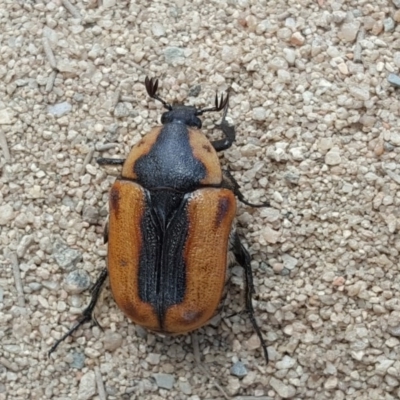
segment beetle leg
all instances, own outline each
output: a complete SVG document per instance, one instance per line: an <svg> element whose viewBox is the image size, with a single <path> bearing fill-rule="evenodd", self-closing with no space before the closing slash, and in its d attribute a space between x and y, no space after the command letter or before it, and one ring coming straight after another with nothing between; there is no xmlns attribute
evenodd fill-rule
<svg viewBox="0 0 400 400"><path fill-rule="evenodd" d="M244 268L245 272L245 281L246 285L245 296L246 308L250 318L250 320L256 333L260 340L266 362L269 360L267 347L263 337L259 326L254 316L254 309L252 303L252 296L255 292L253 280L253 276L250 262L251 262L250 256L248 252L244 247L241 242L239 237L235 231L233 239L233 246L232 250L235 255L237 262Z"/></svg>
<svg viewBox="0 0 400 400"><path fill-rule="evenodd" d="M123 165L125 161L125 159L109 158L97 158L96 160L99 165Z"/></svg>
<svg viewBox="0 0 400 400"><path fill-rule="evenodd" d="M108 238L109 232L108 221L107 221L104 227L103 236L104 244L108 243Z"/></svg>
<svg viewBox="0 0 400 400"><path fill-rule="evenodd" d="M225 150L231 147L236 138L236 134L234 126L229 125L227 121L226 122L226 117L229 105L229 90L226 100L223 102L221 97L221 106L223 103L224 109L222 118L221 123L215 126L219 129L225 134L225 138L219 140L211 141L211 143L217 152ZM216 99L216 104L218 104L217 101Z"/></svg>
<svg viewBox="0 0 400 400"><path fill-rule="evenodd" d="M258 204L251 203L246 200L245 200L244 196L240 190L240 186L239 185L231 173L227 170L223 170L223 180L222 187L228 188L228 189L232 190L241 202L249 206L254 207L270 207L270 203L268 201Z"/></svg>
<svg viewBox="0 0 400 400"><path fill-rule="evenodd" d="M103 284L107 277L108 273L106 267L101 273L97 280L94 284L91 289L91 293L92 295L91 300L89 304L82 313L81 318L76 325L72 327L69 331L56 341L49 351L48 355L55 351L59 344L64 341L67 337L71 336L80 326L87 322L92 321L98 326L100 326L97 321L92 314L95 307L97 303Z"/></svg>
<svg viewBox="0 0 400 400"><path fill-rule="evenodd" d="M219 129L221 129L225 136L225 138L213 141L211 141L211 143L214 148L217 152L226 150L226 149L230 148L235 140L236 136L236 134L234 126L229 125L225 119L224 117L221 122L221 124L215 126Z"/></svg>

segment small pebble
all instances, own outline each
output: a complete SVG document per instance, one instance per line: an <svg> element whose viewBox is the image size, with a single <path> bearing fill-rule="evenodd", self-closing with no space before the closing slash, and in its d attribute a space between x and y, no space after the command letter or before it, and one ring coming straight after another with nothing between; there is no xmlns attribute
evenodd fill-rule
<svg viewBox="0 0 400 400"><path fill-rule="evenodd" d="M348 75L349 73L348 67L347 67L346 63L343 62L343 63L338 64L338 68L340 72L344 75Z"/></svg>
<svg viewBox="0 0 400 400"><path fill-rule="evenodd" d="M98 208L87 205L89 206L84 206L83 210L82 211L82 215L83 219L87 221L91 224L95 224L99 223L100 219L100 216Z"/></svg>
<svg viewBox="0 0 400 400"><path fill-rule="evenodd" d="M72 110L72 105L67 102L63 102L50 106L48 106L48 112L53 115L57 117L61 117L67 114Z"/></svg>
<svg viewBox="0 0 400 400"><path fill-rule="evenodd" d="M146 360L149 364L154 365L158 365L160 363L160 359L161 355L160 354L150 353L149 353L146 358Z"/></svg>
<svg viewBox="0 0 400 400"><path fill-rule="evenodd" d="M183 62L184 58L185 58L185 54L182 48L174 47L167 47L164 51L165 61L169 64L179 63Z"/></svg>
<svg viewBox="0 0 400 400"><path fill-rule="evenodd" d="M260 149L261 148L250 143L245 145L240 148L241 154L246 157L254 157Z"/></svg>
<svg viewBox="0 0 400 400"><path fill-rule="evenodd" d="M193 86L189 89L188 94L189 97L198 97L201 91L201 85L197 85Z"/></svg>
<svg viewBox="0 0 400 400"><path fill-rule="evenodd" d="M188 381L184 381L180 380L177 382L179 383L179 387L182 393L188 396L192 394L192 389L191 385Z"/></svg>
<svg viewBox="0 0 400 400"><path fill-rule="evenodd" d="M390 131L390 139L389 139L392 144L396 146L400 146L400 133L396 131L392 131L391 133Z"/></svg>
<svg viewBox="0 0 400 400"><path fill-rule="evenodd" d="M261 233L262 236L266 242L274 244L277 243L280 237L280 232L273 229L267 226L266 226Z"/></svg>
<svg viewBox="0 0 400 400"><path fill-rule="evenodd" d="M266 109L262 107L255 107L253 110L253 119L257 121L264 121L266 117Z"/></svg>
<svg viewBox="0 0 400 400"><path fill-rule="evenodd" d="M77 400L88 400L92 398L97 392L96 384L95 375L94 371L88 371L88 372L84 374L81 378L79 384Z"/></svg>
<svg viewBox="0 0 400 400"><path fill-rule="evenodd" d="M301 46L304 44L305 40L305 39L301 33L300 32L297 32L293 33L290 39L290 43L293 45L297 46Z"/></svg>
<svg viewBox="0 0 400 400"><path fill-rule="evenodd" d="M288 356L284 356L281 361L276 362L276 368L279 369L289 369L295 366L297 362L296 361L296 360Z"/></svg>
<svg viewBox="0 0 400 400"><path fill-rule="evenodd" d="M119 348L122 345L123 341L122 335L116 332L107 332L104 336L103 340L104 344L104 349L108 351L112 352Z"/></svg>
<svg viewBox="0 0 400 400"><path fill-rule="evenodd" d="M388 327L387 330L389 334L393 336L400 337L400 325L399 325L392 327L393 326Z"/></svg>
<svg viewBox="0 0 400 400"><path fill-rule="evenodd" d="M289 171L285 173L284 177L286 181L296 185L299 183L300 175L294 172Z"/></svg>
<svg viewBox="0 0 400 400"><path fill-rule="evenodd" d="M68 293L73 294L77 294L81 293L89 288L91 284L90 276L85 270L78 269L69 273L66 278L64 284L64 288Z"/></svg>
<svg viewBox="0 0 400 400"><path fill-rule="evenodd" d="M159 23L154 23L152 26L152 31L154 36L159 37L164 36L165 34L165 29L163 25Z"/></svg>
<svg viewBox="0 0 400 400"><path fill-rule="evenodd" d="M383 20L384 31L386 32L390 32L390 31L394 30L395 26L395 23L393 19L389 17Z"/></svg>
<svg viewBox="0 0 400 400"><path fill-rule="evenodd" d="M357 21L351 21L353 22L345 23L343 24L340 31L338 35L339 38L346 42L352 42L356 39L359 27L360 27L360 23Z"/></svg>
<svg viewBox="0 0 400 400"><path fill-rule="evenodd" d="M341 163L341 158L339 149L334 148L325 154L325 162L326 164L331 166L338 165Z"/></svg>
<svg viewBox="0 0 400 400"><path fill-rule="evenodd" d="M260 348L261 344L259 337L255 334L254 333L246 343L248 350L252 351L256 349Z"/></svg>
<svg viewBox="0 0 400 400"><path fill-rule="evenodd" d="M231 377L228 378L228 382L227 389L229 395L234 396L238 393L241 387L240 380L236 377L231 376Z"/></svg>
<svg viewBox="0 0 400 400"><path fill-rule="evenodd" d="M298 262L298 260L288 254L284 254L280 257L282 257L282 259L284 267L290 270L292 270L297 266Z"/></svg>
<svg viewBox="0 0 400 400"><path fill-rule="evenodd" d="M363 101L369 100L370 96L369 91L367 88L359 86L350 86L349 89L350 94L352 94L356 99L361 100L365 100Z"/></svg>
<svg viewBox="0 0 400 400"><path fill-rule="evenodd" d="M0 206L0 225L6 225L12 221L14 217L14 211L12 206L8 204L6 204Z"/></svg>
<svg viewBox="0 0 400 400"><path fill-rule="evenodd" d="M296 57L296 53L294 49L288 48L284 48L283 51L286 61L291 65L293 65L295 63Z"/></svg>
<svg viewBox="0 0 400 400"><path fill-rule="evenodd" d="M324 386L324 388L328 390L332 390L336 388L338 385L338 380L336 376L331 376L325 381Z"/></svg>
<svg viewBox="0 0 400 400"><path fill-rule="evenodd" d="M394 86L399 87L400 87L400 76L397 75L393 73L390 73L387 78L388 82Z"/></svg>
<svg viewBox="0 0 400 400"><path fill-rule="evenodd" d="M230 372L231 374L240 378L241 378L247 375L248 372L245 366L241 361L238 361L231 367Z"/></svg>
<svg viewBox="0 0 400 400"><path fill-rule="evenodd" d="M53 256L57 264L62 268L68 270L72 269L82 258L81 252L75 249L69 247L63 243L56 241L53 246Z"/></svg>
<svg viewBox="0 0 400 400"><path fill-rule="evenodd" d="M133 109L132 105L133 104L124 102L125 103L118 103L114 109L114 116L117 118L125 118L129 116L132 113Z"/></svg>
<svg viewBox="0 0 400 400"><path fill-rule="evenodd" d="M85 364L85 357L84 353L78 352L73 352L72 355L72 360L70 364L71 367L77 369L82 370Z"/></svg>
<svg viewBox="0 0 400 400"><path fill-rule="evenodd" d="M102 4L104 8L110 8L115 6L116 4L116 0L102 0Z"/></svg>
<svg viewBox="0 0 400 400"><path fill-rule="evenodd" d="M0 111L0 125L6 125L11 124L11 120L10 113L5 109L1 110Z"/></svg>
<svg viewBox="0 0 400 400"><path fill-rule="evenodd" d="M293 386L285 384L280 380L277 379L273 377L271 377L270 382L270 384L275 391L276 391L278 395L285 399L293 397L296 393L296 389Z"/></svg>
<svg viewBox="0 0 400 400"><path fill-rule="evenodd" d="M169 390L174 386L175 379L173 375L169 374L161 373L155 373L157 374L153 374L153 376L155 380L158 387L161 388Z"/></svg>

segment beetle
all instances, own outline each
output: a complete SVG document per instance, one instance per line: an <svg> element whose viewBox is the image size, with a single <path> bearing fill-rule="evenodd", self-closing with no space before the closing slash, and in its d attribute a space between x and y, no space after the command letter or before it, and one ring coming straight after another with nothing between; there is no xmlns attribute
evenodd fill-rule
<svg viewBox="0 0 400 400"><path fill-rule="evenodd" d="M94 320L92 314L104 282L108 275L112 293L117 305L133 322L153 331L164 333L179 334L190 332L206 324L215 314L222 297L226 276L229 251L233 252L237 262L244 268L246 288L245 301L252 325L260 340L266 362L269 358L266 345L254 315L252 300L254 289L250 255L243 245L235 229L236 197L245 204L257 207L270 205L269 203L253 204L245 200L237 182L229 172L221 168L217 153L231 147L236 137L235 129L226 120L229 101L229 90L226 96L215 96L215 106L198 110L195 106L170 105L157 95L158 79L145 78L145 87L150 97L161 102L166 110L161 117L161 126L155 127L133 146L126 159L113 159L101 158L97 160L100 165L122 165L122 173L112 186L109 197L109 220L105 230L104 240L108 245L107 265L92 288L92 299L78 323L53 345L49 353L53 352L59 344L86 322ZM216 126L225 134L221 140L209 141L201 131L202 123L199 116L212 111L223 111L222 123Z"/></svg>

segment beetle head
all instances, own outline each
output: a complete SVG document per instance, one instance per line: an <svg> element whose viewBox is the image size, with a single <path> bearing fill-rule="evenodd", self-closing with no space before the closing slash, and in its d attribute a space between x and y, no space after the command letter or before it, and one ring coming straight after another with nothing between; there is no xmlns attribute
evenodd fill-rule
<svg viewBox="0 0 400 400"><path fill-rule="evenodd" d="M215 96L215 106L208 108L198 110L196 107L192 106L179 105L173 106L166 102L157 95L158 83L160 82L156 79L145 77L145 83L146 89L150 97L160 101L168 111L162 114L161 120L162 124L174 122L179 122L192 127L201 128L202 124L201 120L197 117L206 112L219 111L224 110L224 118L226 115L229 102L229 90L225 99L222 94L219 100L218 95Z"/></svg>
<svg viewBox="0 0 400 400"><path fill-rule="evenodd" d="M188 126L193 127L201 128L202 124L201 120L197 116L198 110L192 106L177 105L172 107L169 111L163 113L161 117L161 123L164 124L174 122L180 122Z"/></svg>

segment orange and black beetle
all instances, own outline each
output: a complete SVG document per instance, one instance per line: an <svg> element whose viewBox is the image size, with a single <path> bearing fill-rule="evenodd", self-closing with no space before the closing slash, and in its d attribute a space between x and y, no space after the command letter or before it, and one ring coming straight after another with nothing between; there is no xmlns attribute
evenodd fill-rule
<svg viewBox="0 0 400 400"><path fill-rule="evenodd" d="M229 94L225 98L216 96L214 107L199 110L194 107L181 105L171 106L157 95L158 81L146 78L145 85L149 96L162 102L167 111L161 117L162 126L155 127L133 147L126 160L100 158L99 164L122 165L122 173L111 188L109 204L110 208L109 224L105 231L105 240L108 244L107 268L101 274L93 289L91 302L84 312L81 320L51 348L50 352L54 351L58 344L85 322L92 320L92 313L103 283L108 274L113 295L117 304L133 322L154 331L178 334L192 331L206 324L214 315L221 300L226 276L228 251L232 251L237 261L245 269L246 285L246 306L254 328L261 341L265 357L269 361L266 346L253 314L251 296L254 291L249 254L241 243L233 225L236 209L236 196L244 203L254 206L265 206L269 204L254 205L245 201L237 183L229 172L222 169L216 152L229 148L235 139L235 129L226 122ZM202 124L199 118L203 113L224 110L222 122L219 126L226 138L210 142L200 130Z"/></svg>

